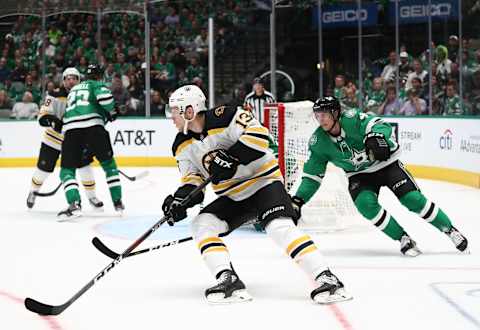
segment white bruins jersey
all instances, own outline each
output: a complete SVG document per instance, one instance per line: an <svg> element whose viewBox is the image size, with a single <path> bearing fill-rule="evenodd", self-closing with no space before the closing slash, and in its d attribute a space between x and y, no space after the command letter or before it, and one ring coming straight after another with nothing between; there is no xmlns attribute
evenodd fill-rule
<svg viewBox="0 0 480 330"><path fill-rule="evenodd" d="M51 95L47 95L43 104L40 109L38 119L47 114L53 115L60 119L62 119L65 113L68 92L62 87L59 92ZM61 151L61 147L63 140L63 134L57 132L52 128L49 127L45 129L43 137L42 142L43 143L57 150Z"/></svg>
<svg viewBox="0 0 480 330"><path fill-rule="evenodd" d="M275 181L283 181L277 160L270 148L269 134L268 129L264 127L248 112L244 110L239 110L226 106L222 106L205 112L205 129L200 135L189 131L187 135L181 132L177 134L172 149L182 176L181 185L191 184L197 186L201 184L209 175L208 169L215 154L219 149L229 150L234 156L239 158L240 164L234 177L212 186L216 194L228 197L236 201L244 200L252 195L260 189Z"/></svg>

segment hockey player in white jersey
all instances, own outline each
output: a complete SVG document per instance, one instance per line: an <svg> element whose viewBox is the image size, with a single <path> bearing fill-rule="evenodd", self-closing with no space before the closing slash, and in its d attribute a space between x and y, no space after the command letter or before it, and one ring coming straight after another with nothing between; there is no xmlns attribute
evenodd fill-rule
<svg viewBox="0 0 480 330"><path fill-rule="evenodd" d="M80 82L80 73L75 67L65 68L63 75L63 85L59 90L52 95L47 95L39 113L38 120L41 126L46 127L43 137L37 163L37 168L34 173L31 182L31 189L27 198L27 206L30 210L34 205L36 196L34 192L38 192L46 179L54 170L57 161L60 155L63 136L61 133L62 127L62 119L65 113L68 91L74 86ZM103 203L97 198L95 190L95 181L92 167L89 165L94 159L87 150L84 150L84 156L82 162L82 166L79 170L84 188L90 203L95 210L103 210Z"/></svg>
<svg viewBox="0 0 480 330"><path fill-rule="evenodd" d="M253 210L269 236L309 275L315 280L317 286L311 293L311 298L318 303L332 303L352 299L346 292L342 283L328 268L323 258L312 239L296 227L292 219L294 213L291 201L283 185L283 179L276 159L269 147L268 130L259 123L249 112L224 106L209 110L205 107L205 96L197 86L187 85L176 90L171 96L169 100L173 121L179 131L175 139L172 150L182 177L180 186L175 193L165 198L162 208L166 216L170 217L169 224L180 221L187 217L186 209L203 201L203 193L183 208L180 203L191 191L208 177L212 178L213 189L219 197L205 207L192 221L191 228L195 240L207 266L216 279L218 283L205 291L206 299L212 303L224 303L248 301L252 297L246 292L246 288L233 268L227 246L218 234L233 231L244 223Z"/></svg>

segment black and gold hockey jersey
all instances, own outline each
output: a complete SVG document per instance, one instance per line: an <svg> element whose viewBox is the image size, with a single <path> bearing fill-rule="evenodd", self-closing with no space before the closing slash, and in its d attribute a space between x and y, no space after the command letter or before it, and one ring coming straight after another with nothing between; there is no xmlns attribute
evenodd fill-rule
<svg viewBox="0 0 480 330"><path fill-rule="evenodd" d="M62 119L65 113L67 102L68 91L63 87L57 92L55 92L50 95L47 95L43 104L40 109L38 119L47 114L53 115L58 118ZM63 140L63 134L56 132L53 128L49 127L45 129L43 137L42 142L51 147L55 149L60 151Z"/></svg>
<svg viewBox="0 0 480 330"><path fill-rule="evenodd" d="M283 181L277 160L270 148L269 134L268 129L264 127L247 111L226 106L222 106L205 112L205 127L203 132L199 134L189 131L186 135L181 132L177 134L172 149L182 176L181 185L191 184L198 185L202 183L205 178L209 176L209 165L215 154L219 149L225 149L233 156L239 159L240 164L234 177L212 186L216 194L229 197L237 201L248 198L260 189L275 181Z"/></svg>

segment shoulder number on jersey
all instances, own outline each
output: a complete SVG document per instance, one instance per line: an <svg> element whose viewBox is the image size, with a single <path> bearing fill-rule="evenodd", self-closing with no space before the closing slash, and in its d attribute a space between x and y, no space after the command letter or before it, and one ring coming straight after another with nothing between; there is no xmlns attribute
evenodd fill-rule
<svg viewBox="0 0 480 330"><path fill-rule="evenodd" d="M253 119L253 117L251 113L243 110L241 110L237 116L236 121L236 123L242 127L242 128L246 128Z"/></svg>
<svg viewBox="0 0 480 330"><path fill-rule="evenodd" d="M66 111L69 111L73 109L78 105L79 106L88 106L89 104L88 100L89 96L89 91L87 90L74 90L69 93L67 99L67 106Z"/></svg>

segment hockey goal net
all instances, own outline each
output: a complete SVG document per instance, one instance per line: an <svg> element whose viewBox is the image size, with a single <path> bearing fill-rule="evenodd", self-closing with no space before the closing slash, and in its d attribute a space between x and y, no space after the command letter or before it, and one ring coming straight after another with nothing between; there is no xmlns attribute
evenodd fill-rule
<svg viewBox="0 0 480 330"><path fill-rule="evenodd" d="M287 190L291 195L295 194L301 180L303 169L303 165L307 158L308 152L308 144L311 136L318 124L313 115L312 109L313 103L309 101L299 101L301 102L266 104L264 108L264 124L269 130L278 147L278 158L280 168L285 178L285 185ZM348 181L343 170L329 163L325 177L320 188L314 196L302 209L302 218L298 225L307 230L317 232L328 232L348 229L361 223L361 216L356 209L348 191Z"/></svg>

